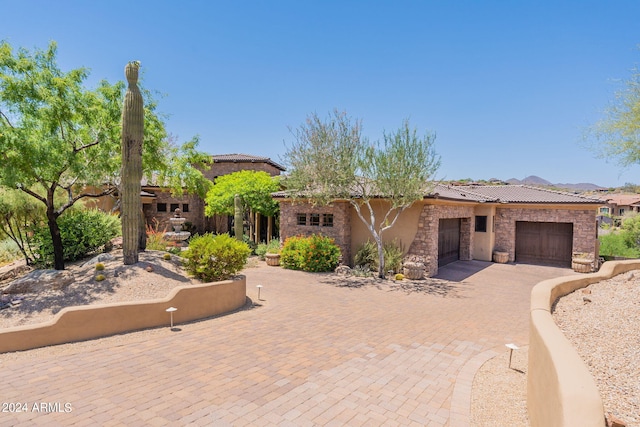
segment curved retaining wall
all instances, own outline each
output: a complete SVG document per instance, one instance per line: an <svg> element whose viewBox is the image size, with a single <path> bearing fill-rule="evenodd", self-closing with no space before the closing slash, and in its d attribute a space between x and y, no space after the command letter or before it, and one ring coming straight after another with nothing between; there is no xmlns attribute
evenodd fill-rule
<svg viewBox="0 0 640 427"><path fill-rule="evenodd" d="M533 288L531 295L530 330L530 342L528 363L527 400L530 425L534 427L571 427L575 426L588 427L605 427L605 419L602 401L593 378L579 355L557 326L551 315L551 307L557 299L576 290L625 272L640 268L640 260L606 262L596 273L550 279L539 283Z"/></svg>
<svg viewBox="0 0 640 427"><path fill-rule="evenodd" d="M45 346L85 340L154 327L170 325L170 314L164 310L172 306L178 309L173 314L174 324L201 319L237 310L246 304L246 276L239 276L232 280L195 285L187 285L174 288L164 299L96 305L68 307L61 310L51 321L38 324L8 328L0 332L0 353L32 349Z"/></svg>

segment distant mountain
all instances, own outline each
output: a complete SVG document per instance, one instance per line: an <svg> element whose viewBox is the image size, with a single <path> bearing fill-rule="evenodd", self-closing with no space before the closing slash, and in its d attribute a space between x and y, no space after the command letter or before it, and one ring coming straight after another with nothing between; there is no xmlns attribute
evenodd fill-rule
<svg viewBox="0 0 640 427"><path fill-rule="evenodd" d="M522 180L517 180L519 179L512 178L506 181L507 183L515 185L530 185L537 186L552 186L552 183L544 179L534 175L526 177Z"/></svg>
<svg viewBox="0 0 640 427"><path fill-rule="evenodd" d="M558 188L570 190L575 191L592 191L605 189L606 188L590 183L579 183L575 184L567 183L552 183L544 179L537 176L532 175L527 177L522 180L512 178L506 181L508 183L514 185L522 185L541 186Z"/></svg>

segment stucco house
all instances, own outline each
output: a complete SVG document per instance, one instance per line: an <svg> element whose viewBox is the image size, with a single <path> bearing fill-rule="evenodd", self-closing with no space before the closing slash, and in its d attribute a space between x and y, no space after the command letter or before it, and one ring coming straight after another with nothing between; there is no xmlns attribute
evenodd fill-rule
<svg viewBox="0 0 640 427"><path fill-rule="evenodd" d="M614 217L622 216L628 213L636 212L635 213L640 212L640 194L609 194L611 195L601 196L600 199L603 204L598 209L599 215L608 215Z"/></svg>
<svg viewBox="0 0 640 427"><path fill-rule="evenodd" d="M204 214L204 200L197 195L185 193L180 196L172 196L169 190L144 179L141 183L142 190L141 195L143 210L147 224L152 225L157 224L160 230L170 230L168 219L174 215L176 208L181 208L182 214L192 226L192 230L199 233L208 232L224 233L230 231L230 219L226 216L215 216L207 219ZM212 155L212 162L210 168L202 170L204 177L215 183L216 177L243 170L251 170L268 172L271 176L279 175L286 169L269 158L244 154L224 154L220 155ZM111 197L103 198L96 203L97 207L106 211L111 211L117 202L118 194L116 193ZM257 234L265 234L269 228L268 223L274 219L263 217L258 219ZM259 241L266 238L258 236Z"/></svg>
<svg viewBox="0 0 640 427"><path fill-rule="evenodd" d="M425 260L429 275L436 274L439 266L458 260L492 260L494 251L508 254L508 261L570 267L575 252L596 261L598 255L596 213L602 201L584 196L523 185L469 186L457 186L437 185L430 193L402 213L396 225L384 234L384 241L397 241L408 255L420 256ZM315 206L301 199L293 199L285 192L274 193L280 204L280 236L282 240L295 235L323 234L333 237L342 250L343 262L352 264L354 255L360 246L370 238L370 234L348 201L337 201L325 206ZM390 203L380 198L372 203L378 212L377 219Z"/></svg>

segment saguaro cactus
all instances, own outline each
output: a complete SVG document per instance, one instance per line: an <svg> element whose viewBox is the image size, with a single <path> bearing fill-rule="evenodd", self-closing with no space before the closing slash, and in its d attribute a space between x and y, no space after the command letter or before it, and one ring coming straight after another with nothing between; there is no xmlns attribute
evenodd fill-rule
<svg viewBox="0 0 640 427"><path fill-rule="evenodd" d="M123 240L123 256L125 265L130 265L138 262L138 249L146 247L146 234L144 228L143 218L140 212L142 207L140 194L141 190L142 166L142 148L144 133L144 109L142 95L137 85L140 62L134 61L128 63L125 68L125 74L128 84L123 106L121 143L122 147L121 194L121 217Z"/></svg>

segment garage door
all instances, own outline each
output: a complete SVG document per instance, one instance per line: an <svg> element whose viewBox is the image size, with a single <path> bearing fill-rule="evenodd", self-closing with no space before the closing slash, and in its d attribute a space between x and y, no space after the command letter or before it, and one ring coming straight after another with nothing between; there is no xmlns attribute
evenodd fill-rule
<svg viewBox="0 0 640 427"><path fill-rule="evenodd" d="M460 236L460 221L459 217L454 219L439 219L439 226L438 249L438 266L442 266L458 260L459 258Z"/></svg>
<svg viewBox="0 0 640 427"><path fill-rule="evenodd" d="M567 267L571 266L572 251L573 229L572 223L523 222L516 222L516 249L515 258L516 262L556 266Z"/></svg>

